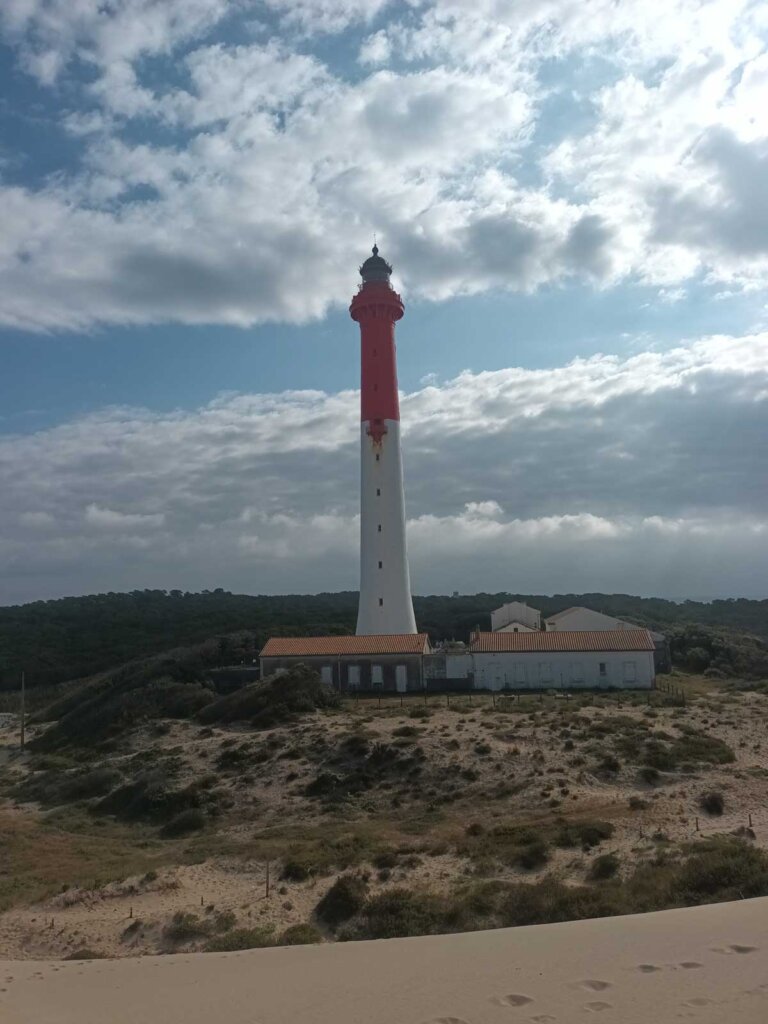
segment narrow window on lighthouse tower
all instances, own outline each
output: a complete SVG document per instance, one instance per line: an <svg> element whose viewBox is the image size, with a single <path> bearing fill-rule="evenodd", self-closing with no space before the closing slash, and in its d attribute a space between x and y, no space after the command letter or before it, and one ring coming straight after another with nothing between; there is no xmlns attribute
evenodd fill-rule
<svg viewBox="0 0 768 1024"><path fill-rule="evenodd" d="M378 524L378 531L379 533L382 532L382 528L381 524Z"/></svg>
<svg viewBox="0 0 768 1024"><path fill-rule="evenodd" d="M380 607L383 606L383 598L379 598L379 600L378 602Z"/></svg>
<svg viewBox="0 0 768 1024"><path fill-rule="evenodd" d="M377 488L376 491L376 495L379 496L381 495L381 491L380 488Z"/></svg>
<svg viewBox="0 0 768 1024"><path fill-rule="evenodd" d="M383 563L384 562L380 561L378 563L378 568L381 569L383 568Z"/></svg>

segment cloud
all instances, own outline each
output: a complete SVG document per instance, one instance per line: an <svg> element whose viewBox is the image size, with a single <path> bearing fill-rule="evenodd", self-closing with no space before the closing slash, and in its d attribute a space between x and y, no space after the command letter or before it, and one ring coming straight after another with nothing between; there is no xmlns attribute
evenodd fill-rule
<svg viewBox="0 0 768 1024"><path fill-rule="evenodd" d="M87 524L98 528L122 531L161 527L165 521L165 517L163 513L144 514L140 513L128 513L106 508L91 502L86 508L84 517Z"/></svg>
<svg viewBox="0 0 768 1024"><path fill-rule="evenodd" d="M625 358L603 355L544 370L508 369L461 375L401 397L410 550L416 592L501 589L540 591L613 589L667 595L763 595L768 571L768 468L760 463L768 421L768 335L702 338L677 348ZM295 392L223 395L198 410L158 413L122 407L108 408L34 434L0 437L0 519L7 525L0 543L0 602L50 595L149 586L196 588L225 586L254 593L354 588L357 583L359 447L357 393Z"/></svg>
<svg viewBox="0 0 768 1024"><path fill-rule="evenodd" d="M50 90L51 103L78 150L78 159L34 187L1 183L0 324L33 330L84 329L96 324L162 322L248 324L270 321L308 322L348 299L355 260L376 229L405 291L436 301L496 289L530 291L550 282L577 281L604 288L631 277L673 291L695 276L753 290L768 283L768 254L765 250L765 86L768 64L761 8L741 0L646 0L619 4L596 0L587 19L577 0L550 0L522 5L512 0L423 0L397 4L376 0L277 0L231 5L222 0L131 0L108 6L57 0L8 0L0 10L0 28L24 68ZM359 55L358 62L342 62L323 39L341 31ZM584 117L552 119L557 104L577 104Z"/></svg>

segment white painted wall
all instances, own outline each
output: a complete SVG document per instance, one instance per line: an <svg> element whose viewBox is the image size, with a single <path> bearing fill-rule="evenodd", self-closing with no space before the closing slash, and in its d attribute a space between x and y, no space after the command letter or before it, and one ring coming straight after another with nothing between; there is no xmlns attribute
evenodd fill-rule
<svg viewBox="0 0 768 1024"><path fill-rule="evenodd" d="M368 423L361 423L361 535L360 596L356 634L361 635L417 633L412 603L406 544L404 494L399 421L385 420L387 430L378 446L367 433Z"/></svg>
<svg viewBox="0 0 768 1024"><path fill-rule="evenodd" d="M545 619L546 630L551 631L594 631L625 629L637 629L641 627L631 625L615 618L593 610L582 607L575 607L556 619Z"/></svg>
<svg viewBox="0 0 768 1024"><path fill-rule="evenodd" d="M523 602L510 602L491 612L491 627L493 631L499 631L507 625L513 622L521 622L534 629L540 629L540 612L536 609L532 608Z"/></svg>
<svg viewBox="0 0 768 1024"><path fill-rule="evenodd" d="M446 679L467 679L473 670L473 664L472 655L465 653L451 653L447 652L445 657L446 661Z"/></svg>
<svg viewBox="0 0 768 1024"><path fill-rule="evenodd" d="M655 679L653 652L647 651L625 652L506 652L473 654L476 688L502 689L506 686L520 689L545 687L556 689L562 687L567 689L605 687L634 689L652 687ZM600 672L601 662L605 667L605 675Z"/></svg>

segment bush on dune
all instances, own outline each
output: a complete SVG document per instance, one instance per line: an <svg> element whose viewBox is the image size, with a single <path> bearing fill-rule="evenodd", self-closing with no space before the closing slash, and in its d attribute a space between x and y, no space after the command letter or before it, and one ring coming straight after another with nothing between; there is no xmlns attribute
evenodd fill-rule
<svg viewBox="0 0 768 1024"><path fill-rule="evenodd" d="M303 665L299 665L287 672L270 676L259 682L245 687L215 701L200 710L197 716L199 721L205 724L224 723L249 720L256 728L267 728L291 721L300 716L317 710L338 708L341 702L338 693L322 683L317 673Z"/></svg>
<svg viewBox="0 0 768 1024"><path fill-rule="evenodd" d="M195 662L168 658L151 660L130 665L77 689L46 710L43 720L57 719L49 729L30 743L30 748L42 751L56 750L68 745L92 746L147 721L163 718L190 719L215 698L213 691L205 682L201 668Z"/></svg>

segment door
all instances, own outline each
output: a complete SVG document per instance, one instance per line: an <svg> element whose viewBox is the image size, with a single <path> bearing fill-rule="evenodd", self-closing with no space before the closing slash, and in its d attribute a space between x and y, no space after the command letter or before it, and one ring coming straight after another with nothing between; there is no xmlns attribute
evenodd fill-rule
<svg viewBox="0 0 768 1024"><path fill-rule="evenodd" d="M402 693L407 691L407 665L396 665L395 671L396 679L396 686L397 692Z"/></svg>

